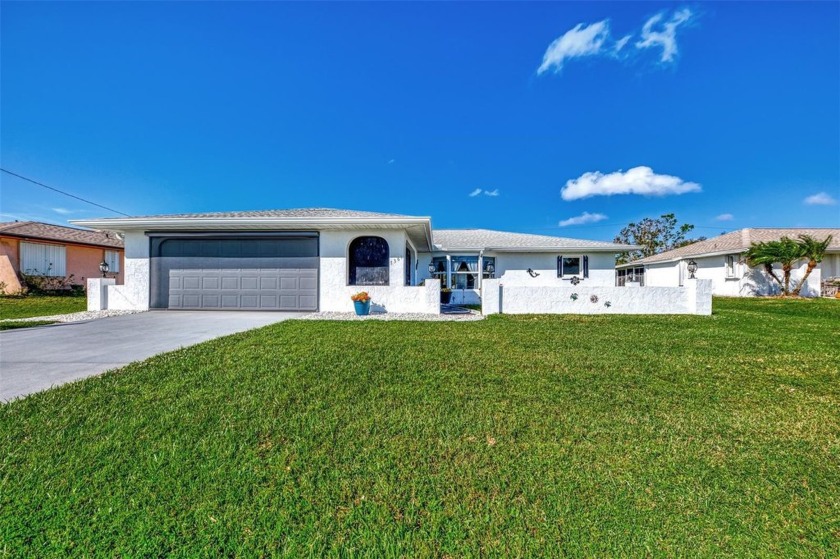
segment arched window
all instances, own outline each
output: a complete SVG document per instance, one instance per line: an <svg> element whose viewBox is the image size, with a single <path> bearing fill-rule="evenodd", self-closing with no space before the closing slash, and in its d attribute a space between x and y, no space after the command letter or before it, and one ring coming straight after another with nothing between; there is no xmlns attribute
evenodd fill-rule
<svg viewBox="0 0 840 559"><path fill-rule="evenodd" d="M371 236L364 236L354 239L349 246L349 285L389 285L389 249L387 241L381 237Z"/></svg>

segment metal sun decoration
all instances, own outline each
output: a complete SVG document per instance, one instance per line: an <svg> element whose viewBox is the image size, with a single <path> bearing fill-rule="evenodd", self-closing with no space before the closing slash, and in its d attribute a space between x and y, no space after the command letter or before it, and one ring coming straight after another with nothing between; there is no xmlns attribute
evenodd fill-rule
<svg viewBox="0 0 840 559"><path fill-rule="evenodd" d="M581 281L579 277L575 276L573 276L570 281L572 285L577 286L580 282Z"/></svg>
<svg viewBox="0 0 840 559"><path fill-rule="evenodd" d="M590 297L590 301L593 303L597 303L599 299L597 295L593 295Z"/></svg>

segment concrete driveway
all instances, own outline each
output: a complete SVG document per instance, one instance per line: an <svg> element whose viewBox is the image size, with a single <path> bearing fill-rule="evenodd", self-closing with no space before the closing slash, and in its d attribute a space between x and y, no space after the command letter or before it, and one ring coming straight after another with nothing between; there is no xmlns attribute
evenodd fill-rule
<svg viewBox="0 0 840 559"><path fill-rule="evenodd" d="M78 379L87 377L165 352L192 345L222 336L263 326L299 316L306 313L221 311L151 311L142 313L75 323L68 323L30 329L0 331L0 401L6 401Z"/></svg>

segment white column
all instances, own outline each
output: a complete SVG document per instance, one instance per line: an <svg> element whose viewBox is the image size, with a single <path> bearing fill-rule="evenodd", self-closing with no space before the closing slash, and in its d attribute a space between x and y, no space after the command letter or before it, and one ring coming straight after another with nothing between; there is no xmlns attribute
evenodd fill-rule
<svg viewBox="0 0 840 559"><path fill-rule="evenodd" d="M488 279L484 284L481 301L482 305L482 314L487 315L494 314L498 314L502 311L501 306L501 299L503 287L499 279Z"/></svg>
<svg viewBox="0 0 840 559"><path fill-rule="evenodd" d="M109 285L116 285L116 279L112 278L87 278L87 311L96 311L108 309L108 298L107 294Z"/></svg>
<svg viewBox="0 0 840 559"><path fill-rule="evenodd" d="M451 272L451 257L448 253L446 256L446 277L447 281L446 284L448 288L452 289Z"/></svg>

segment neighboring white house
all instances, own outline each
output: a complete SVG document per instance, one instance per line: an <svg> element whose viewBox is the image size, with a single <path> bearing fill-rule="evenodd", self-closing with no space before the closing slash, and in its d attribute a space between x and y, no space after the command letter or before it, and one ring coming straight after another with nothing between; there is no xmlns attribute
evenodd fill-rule
<svg viewBox="0 0 840 559"><path fill-rule="evenodd" d="M507 285L559 286L582 282L584 286L614 286L614 255L637 247L613 243L483 230L432 230L431 218L333 209L304 209L243 212L234 212L78 220L76 224L123 235L125 243L124 284L107 287L107 300L95 303L111 309L231 309L352 311L351 294L364 290L371 294L376 311L439 313L441 285L453 287L453 303L479 303L483 280L501 278Z"/></svg>
<svg viewBox="0 0 840 559"><path fill-rule="evenodd" d="M778 240L785 236L796 240L801 235L809 235L821 241L831 234L833 239L822 262L811 274L801 292L802 296L819 296L821 279L840 276L840 229L832 228L746 228L617 266L618 283L632 280L641 282L646 286L681 286L689 276L688 266L691 261L697 264L696 278L713 280L713 295L730 296L749 296L775 294L779 292L779 285L761 268L751 268L745 261L745 253L752 243ZM791 274L793 286L804 274L808 263L803 260Z"/></svg>

